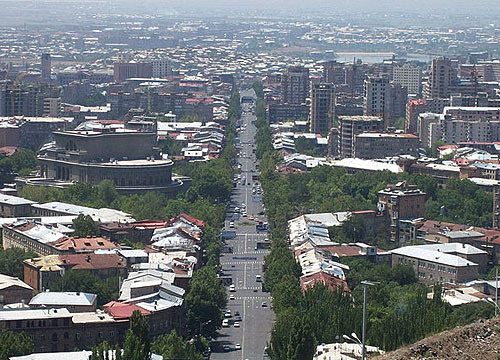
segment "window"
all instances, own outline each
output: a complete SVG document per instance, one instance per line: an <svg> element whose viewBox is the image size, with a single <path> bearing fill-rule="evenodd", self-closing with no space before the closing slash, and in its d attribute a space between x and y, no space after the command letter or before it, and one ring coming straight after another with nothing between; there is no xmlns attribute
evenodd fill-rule
<svg viewBox="0 0 500 360"><path fill-rule="evenodd" d="M52 336L52 340L53 342L57 342L58 340L58 335L57 333L53 333Z"/></svg>
<svg viewBox="0 0 500 360"><path fill-rule="evenodd" d="M65 338L63 339L68 339L69 337L69 333L67 332L65 332L63 337Z"/></svg>

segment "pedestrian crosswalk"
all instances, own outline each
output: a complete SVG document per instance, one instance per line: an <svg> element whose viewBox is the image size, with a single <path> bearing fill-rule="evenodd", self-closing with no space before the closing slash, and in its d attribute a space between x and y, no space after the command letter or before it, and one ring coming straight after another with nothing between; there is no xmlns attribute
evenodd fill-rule
<svg viewBox="0 0 500 360"><path fill-rule="evenodd" d="M263 261L259 261L255 260L256 261L237 261L225 262L221 262L221 264L222 266L227 265L236 265L253 264L261 264L262 262Z"/></svg>

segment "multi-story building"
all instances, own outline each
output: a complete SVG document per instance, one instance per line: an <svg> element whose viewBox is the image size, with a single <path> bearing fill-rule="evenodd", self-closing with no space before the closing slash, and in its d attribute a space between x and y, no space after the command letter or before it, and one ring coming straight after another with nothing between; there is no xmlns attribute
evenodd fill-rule
<svg viewBox="0 0 500 360"><path fill-rule="evenodd" d="M0 194L0 217L25 217L31 215L32 211L31 205L36 203L35 202L19 197L8 195Z"/></svg>
<svg viewBox="0 0 500 360"><path fill-rule="evenodd" d="M400 264L409 265L413 267L417 275L420 282L430 285L437 283L459 284L468 281L479 279L480 268L479 264L468 259L472 254L478 259L482 259L486 262L487 254L485 251L477 249L470 245L454 243L448 244L426 245L408 246L392 250L392 266ZM455 248L464 248L467 247L467 251L455 251Z"/></svg>
<svg viewBox="0 0 500 360"><path fill-rule="evenodd" d="M404 181L394 185L390 185L385 189L378 192L378 207L381 212L386 212L389 220L391 235L391 240L396 242L399 238L399 221L404 219L421 218L425 217L425 203L426 193L420 190L414 185L408 185L406 181Z"/></svg>
<svg viewBox="0 0 500 360"><path fill-rule="evenodd" d="M445 107L442 114L432 114L424 113L419 115L419 124L417 130L424 146L431 146L436 140L440 139L449 144L466 143L488 143L500 141L500 108L490 107Z"/></svg>
<svg viewBox="0 0 500 360"><path fill-rule="evenodd" d="M340 63L334 60L333 61L329 61L322 64L323 66L323 77L322 81L325 83L331 83L337 85L342 85L346 83L346 67L344 63Z"/></svg>
<svg viewBox="0 0 500 360"><path fill-rule="evenodd" d="M450 99L420 99L416 100L409 100L406 106L405 131L409 133L418 134L418 116L422 113L441 113L446 106L450 106Z"/></svg>
<svg viewBox="0 0 500 360"><path fill-rule="evenodd" d="M50 255L24 260L23 267L24 281L36 290L42 292L50 288L52 282L64 275L65 271L84 271L95 275L104 280L117 276L126 276L127 272L127 265L125 259L115 253L92 253L56 255Z"/></svg>
<svg viewBox="0 0 500 360"><path fill-rule="evenodd" d="M62 106L61 99L60 97L55 98L49 97L51 98L44 98L43 101L43 115L47 117L60 117L61 115Z"/></svg>
<svg viewBox="0 0 500 360"><path fill-rule="evenodd" d="M45 53L41 55L41 76L43 80L50 81L51 75L51 55L47 53Z"/></svg>
<svg viewBox="0 0 500 360"><path fill-rule="evenodd" d="M428 81L424 87L424 98L449 98L451 95L453 86L454 86L458 83L457 71L451 59L443 58L437 58L432 61L430 68L430 75Z"/></svg>
<svg viewBox="0 0 500 360"><path fill-rule="evenodd" d="M153 74L153 63L133 62L129 62L127 63L115 63L113 70L113 77L115 82L121 82L126 80L130 78L151 78Z"/></svg>
<svg viewBox="0 0 500 360"><path fill-rule="evenodd" d="M268 113L269 121L272 125L272 123L284 122L288 120L307 120L309 117L309 106L305 105L283 104L269 104L268 109Z"/></svg>
<svg viewBox="0 0 500 360"><path fill-rule="evenodd" d="M384 76L379 76L375 77L368 77L365 81L365 95L364 114L367 116L379 116L383 118L386 127L393 126L396 119L405 116L405 110L407 99L407 89L398 84L392 83L390 82L388 77Z"/></svg>
<svg viewBox="0 0 500 360"><path fill-rule="evenodd" d="M309 69L302 66L294 66L288 68L282 76L281 91L282 89L282 102L288 104L297 104L295 105L305 104L306 99L309 95Z"/></svg>
<svg viewBox="0 0 500 360"><path fill-rule="evenodd" d="M370 116L339 116L340 130L340 137L338 153L344 158L350 158L354 156L354 143L356 135L366 132L381 132L384 128L384 123L382 117Z"/></svg>
<svg viewBox="0 0 500 360"><path fill-rule="evenodd" d="M172 71L170 63L171 62L167 59L161 59L157 60L153 60L152 63L152 77L155 78L164 78L168 76L172 75Z"/></svg>
<svg viewBox="0 0 500 360"><path fill-rule="evenodd" d="M117 129L110 127L105 127L99 131L78 130L54 132L55 143L39 156L41 167L41 179L34 180L26 179L30 184L46 186L62 186L75 182L87 182L95 186L107 178L115 184L117 191L124 193L139 193L148 191L175 192L181 189L183 182L179 180L172 180L172 160L159 158L159 150L156 146L156 131L151 129L142 131L127 129ZM135 144L131 148L130 144Z"/></svg>
<svg viewBox="0 0 500 360"><path fill-rule="evenodd" d="M412 134L400 133L373 133L363 133L355 135L354 148L354 157L365 159L374 159L405 154L406 155L418 156L418 150L420 146L420 142L418 136Z"/></svg>
<svg viewBox="0 0 500 360"><path fill-rule="evenodd" d="M407 88L408 94L420 95L421 91L422 72L420 67L414 65L409 63L406 63L402 65L395 65L393 68L393 82Z"/></svg>
<svg viewBox="0 0 500 360"><path fill-rule="evenodd" d="M310 132L327 134L332 127L335 116L335 88L333 84L313 84L311 88L310 125Z"/></svg>

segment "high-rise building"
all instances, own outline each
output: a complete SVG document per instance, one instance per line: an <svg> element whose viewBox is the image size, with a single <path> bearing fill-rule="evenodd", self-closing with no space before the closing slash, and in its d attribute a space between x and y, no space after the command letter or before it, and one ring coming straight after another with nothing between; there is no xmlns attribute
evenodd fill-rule
<svg viewBox="0 0 500 360"><path fill-rule="evenodd" d="M406 63L402 65L397 65L393 67L393 79L394 83L398 84L404 87L406 87L409 94L413 94L420 95L421 91L421 87L422 73L421 69L417 66L413 65L409 63Z"/></svg>
<svg viewBox="0 0 500 360"><path fill-rule="evenodd" d="M381 117L371 116L339 116L340 130L340 137L338 153L344 158L350 158L354 156L354 144L355 136L364 132L379 132L384 130L384 122Z"/></svg>
<svg viewBox="0 0 500 360"><path fill-rule="evenodd" d="M405 117L405 113L407 98L407 89L398 84L393 83L389 81L388 77L382 76L372 76L365 79L365 101L364 114L367 116L379 116L383 118L386 127L393 126L396 119L401 117Z"/></svg>
<svg viewBox="0 0 500 360"><path fill-rule="evenodd" d="M430 69L430 73L428 81L424 87L424 98L449 98L453 87L457 82L457 71L454 66L451 59L443 58L437 58L432 61Z"/></svg>
<svg viewBox="0 0 500 360"><path fill-rule="evenodd" d="M310 131L314 133L321 133L325 134L329 132L332 127L335 116L335 88L333 84L327 84L323 83L321 84L316 84L312 85L311 90L310 124Z"/></svg>
<svg viewBox="0 0 500 360"><path fill-rule="evenodd" d="M346 84L346 71L345 64L338 62L334 60L332 61L328 61L323 64L323 82L328 83L332 83L336 85Z"/></svg>
<svg viewBox="0 0 500 360"><path fill-rule="evenodd" d="M282 96L282 103L295 104L299 105L305 103L307 98L309 94L309 69L302 66L296 66L292 67L289 67L283 75L281 80Z"/></svg>
<svg viewBox="0 0 500 360"><path fill-rule="evenodd" d="M163 78L171 75L172 74L170 62L168 59L161 59L157 60L153 60L152 63L152 77L155 78Z"/></svg>
<svg viewBox="0 0 500 360"><path fill-rule="evenodd" d="M51 74L51 56L52 55L45 53L41 55L41 75L42 79L46 80L50 80Z"/></svg>

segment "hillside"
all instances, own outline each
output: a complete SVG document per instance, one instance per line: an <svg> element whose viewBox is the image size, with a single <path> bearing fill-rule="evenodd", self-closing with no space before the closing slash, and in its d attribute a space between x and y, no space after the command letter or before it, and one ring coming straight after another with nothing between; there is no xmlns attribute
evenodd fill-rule
<svg viewBox="0 0 500 360"><path fill-rule="evenodd" d="M497 360L497 354L500 354L500 318L484 321L479 321L469 325L452 329L423 339L414 344L383 355L373 358L377 360L436 360Z"/></svg>

